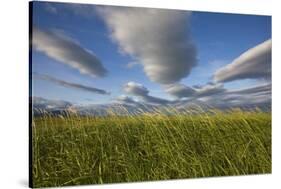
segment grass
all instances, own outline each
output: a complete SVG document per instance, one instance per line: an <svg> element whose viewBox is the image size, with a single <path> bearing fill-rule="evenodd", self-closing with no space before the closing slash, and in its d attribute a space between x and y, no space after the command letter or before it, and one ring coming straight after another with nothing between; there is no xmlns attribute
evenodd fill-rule
<svg viewBox="0 0 281 189"><path fill-rule="evenodd" d="M78 116L74 115L56 117L48 115L34 118L32 127L33 135L33 167L32 171L34 187L43 187L73 185L127 182L188 178L271 173L271 114L257 110L253 111L232 110L227 112L215 111L211 113L200 113L196 114L180 113L176 114L146 113L139 115L118 116L113 114L103 117Z"/></svg>

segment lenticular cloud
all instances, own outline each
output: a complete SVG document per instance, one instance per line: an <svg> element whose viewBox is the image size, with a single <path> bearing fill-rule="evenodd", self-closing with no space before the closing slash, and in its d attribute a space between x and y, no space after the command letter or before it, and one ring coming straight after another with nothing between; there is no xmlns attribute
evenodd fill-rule
<svg viewBox="0 0 281 189"><path fill-rule="evenodd" d="M96 77L102 77L106 75L107 71L103 66L101 62L93 53L86 49L82 47L76 42L68 37L62 34L48 30L44 30L34 27L33 30L33 36L32 43L36 50L41 52L45 54L49 57L78 70L83 74L85 74Z"/></svg>
<svg viewBox="0 0 281 189"><path fill-rule="evenodd" d="M231 63L220 69L214 74L214 77L215 81L220 82L225 82L237 80L242 79L260 79L258 78L270 79L271 75L271 58L272 44L271 39L268 40L250 49L242 54Z"/></svg>
<svg viewBox="0 0 281 189"><path fill-rule="evenodd" d="M193 67L197 64L196 49L190 37L189 24L189 18L191 13L185 11L152 9L140 8L100 7L98 10L101 16L110 30L112 39L118 44L122 52L136 58L138 62L142 65L145 73L152 81L162 84L169 84L177 82L188 75Z"/></svg>

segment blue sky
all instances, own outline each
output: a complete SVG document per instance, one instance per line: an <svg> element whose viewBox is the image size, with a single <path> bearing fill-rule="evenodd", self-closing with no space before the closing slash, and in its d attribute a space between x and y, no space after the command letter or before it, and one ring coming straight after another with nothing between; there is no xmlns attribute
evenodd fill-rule
<svg viewBox="0 0 281 189"><path fill-rule="evenodd" d="M110 28L110 20L101 16L94 5L82 6L73 6L70 4L66 4L35 2L33 9L33 25L43 31L49 30L63 36L66 36L83 48L89 50L100 61L102 65L107 71L106 76L100 77L94 77L82 73L78 70L58 60L37 48L33 48L32 55L32 71L36 73L68 82L100 89L110 92L110 95L101 95L71 87L67 87L59 82L53 82L48 79L33 78L32 96L42 97L48 99L66 100L78 104L85 104L92 103L97 104L110 102L119 96L126 94L133 95L124 89L124 85L130 82L138 83L144 86L149 91L149 95L156 97L170 100L175 98L165 90L165 85L148 76L141 61L144 59L137 57L138 50L131 53L122 52L122 40L114 39L114 35L111 34L111 30L117 28ZM208 82L213 82L213 75L219 69L226 66L232 62L243 53L271 38L271 17L266 16L244 15L200 12L192 12L191 15L187 15L188 21L183 23L181 27L185 29L185 24L188 30L187 37L196 49L196 66L190 67L190 72L176 82L191 87L195 85L205 86ZM227 82L223 82L224 88L228 90L237 90L269 82L262 79L253 77L238 79ZM128 68L128 64L138 62L140 63Z"/></svg>

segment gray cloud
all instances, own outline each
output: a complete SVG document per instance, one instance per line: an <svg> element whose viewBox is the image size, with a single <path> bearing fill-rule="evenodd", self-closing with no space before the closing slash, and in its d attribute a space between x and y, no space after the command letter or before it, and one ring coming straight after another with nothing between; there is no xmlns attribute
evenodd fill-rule
<svg viewBox="0 0 281 189"><path fill-rule="evenodd" d="M204 86L198 87L196 89L196 96L200 97L207 96L217 95L217 94L225 92L226 90L223 86L222 84L214 84L210 83Z"/></svg>
<svg viewBox="0 0 281 189"><path fill-rule="evenodd" d="M272 44L271 39L268 40L252 48L245 52L237 58L231 63L221 68L215 72L214 76L214 80L217 82L227 82L242 79L257 79L261 78L270 79L271 77L271 54Z"/></svg>
<svg viewBox="0 0 281 189"><path fill-rule="evenodd" d="M247 94L267 94L271 95L272 87L271 83L267 84L265 84L249 88L237 90L228 91L227 94L238 94L242 95Z"/></svg>
<svg viewBox="0 0 281 189"><path fill-rule="evenodd" d="M145 74L153 81L162 84L169 84L180 81L184 77L188 76L191 70L197 63L197 52L190 36L190 29L189 22L190 12L175 10L150 9L144 8L106 7L99 7L98 10L101 16L105 21L111 32L111 37L119 46L122 52L135 58L143 67Z"/></svg>
<svg viewBox="0 0 281 189"><path fill-rule="evenodd" d="M157 104L166 104L170 102L169 100L161 99L163 98L154 97L149 95L149 90L141 84L133 82L128 82L128 83L124 85L124 91L129 94L134 96L138 97L146 103Z"/></svg>
<svg viewBox="0 0 281 189"><path fill-rule="evenodd" d="M141 84L133 82L128 82L128 83L124 85L124 91L129 94L131 94L137 96L144 96L148 95L149 92L148 89Z"/></svg>
<svg viewBox="0 0 281 189"><path fill-rule="evenodd" d="M35 27L33 29L33 36L32 43L36 50L39 51L56 60L80 71L80 73L85 74L96 77L102 77L106 75L107 71L103 66L99 59L90 51L82 47L76 42L68 37L64 35L60 32L56 32L47 30L43 30Z"/></svg>
<svg viewBox="0 0 281 189"><path fill-rule="evenodd" d="M189 87L182 84L174 84L166 86L165 91L169 94L178 98L197 98L205 96L209 96L216 95L218 94L226 91L222 84L218 84L208 83L208 84L203 86L199 86Z"/></svg>
<svg viewBox="0 0 281 189"><path fill-rule="evenodd" d="M75 83L73 83L65 81L52 77L48 75L43 74L33 73L33 75L35 78L49 81L61 86L65 86L64 87L76 89L93 93L98 94L105 95L109 95L110 93L102 89L100 89L92 87L79 84Z"/></svg>
<svg viewBox="0 0 281 189"><path fill-rule="evenodd" d="M191 97L195 95L196 91L196 90L190 87L186 86L185 85L176 83L176 84L169 85L165 87L165 91L169 94L178 98L180 98Z"/></svg>
<svg viewBox="0 0 281 189"><path fill-rule="evenodd" d="M149 104L166 105L172 106L176 108L183 107L188 107L193 104L194 105L196 104L200 106L207 107L219 108L220 109L236 107L243 108L252 108L256 107L265 108L271 108L271 83L264 84L248 88L241 89L237 90L228 90L224 88L223 84L212 83L208 83L203 86L189 87L182 84L166 85L165 91L174 96L178 98L174 100L168 100L151 96L149 94L149 90L142 85L134 82L128 82L124 87L124 91L131 95L135 96L139 98L145 103Z"/></svg>
<svg viewBox="0 0 281 189"><path fill-rule="evenodd" d="M249 88L242 89L236 90L229 90L214 96L206 96L198 99L205 102L212 106L221 108L222 107L232 107L237 106L241 107L254 106L260 106L260 105L269 107L271 103L271 83L269 84L265 84Z"/></svg>
<svg viewBox="0 0 281 189"><path fill-rule="evenodd" d="M144 102L151 104L159 104L163 105L171 103L171 101L164 99L148 95L147 96L143 96L140 98L142 98Z"/></svg>
<svg viewBox="0 0 281 189"><path fill-rule="evenodd" d="M174 101L184 106L190 104L191 102L197 104L209 107L217 108L221 108L242 107L240 108L249 107L258 107L265 108L263 107L269 108L271 105L271 83L259 85L254 87L247 88L236 90L228 90L224 88L222 84L209 83L203 86L188 87L184 85L180 84L170 85L169 88L166 88L166 92L178 98L178 100ZM188 101L184 100L184 98L188 98ZM200 104L201 101L204 104Z"/></svg>

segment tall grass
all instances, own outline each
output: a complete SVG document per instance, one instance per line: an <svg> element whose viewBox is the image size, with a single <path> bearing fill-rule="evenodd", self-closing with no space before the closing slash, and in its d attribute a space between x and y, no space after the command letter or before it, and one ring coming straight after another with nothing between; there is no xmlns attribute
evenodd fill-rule
<svg viewBox="0 0 281 189"><path fill-rule="evenodd" d="M113 114L102 117L97 117L72 115L56 117L48 115L34 118L33 123L33 175L34 187L43 187L88 184L93 184L127 182L172 179L238 175L271 173L271 114L257 110L251 111L232 110L227 112L215 111L207 113L190 114L181 112L181 113L164 114L160 112L118 116Z"/></svg>

